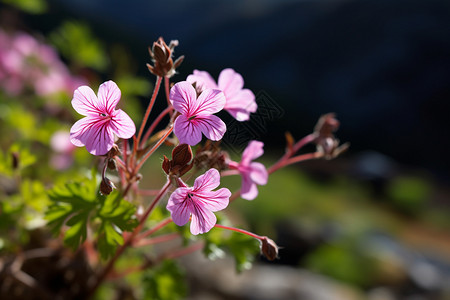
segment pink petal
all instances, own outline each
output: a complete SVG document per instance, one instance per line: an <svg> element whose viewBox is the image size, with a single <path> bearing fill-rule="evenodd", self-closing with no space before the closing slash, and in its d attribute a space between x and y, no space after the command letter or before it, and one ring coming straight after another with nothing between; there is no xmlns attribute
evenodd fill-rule
<svg viewBox="0 0 450 300"><path fill-rule="evenodd" d="M197 94L195 90L191 84L187 81L183 81L177 83L171 88L169 97L172 104L177 111L184 115L188 114L190 116L190 112L194 110L197 106Z"/></svg>
<svg viewBox="0 0 450 300"><path fill-rule="evenodd" d="M101 104L101 106L105 112L106 111L110 116L112 114L121 97L121 92L116 83L110 80L100 85L98 92L98 99Z"/></svg>
<svg viewBox="0 0 450 300"><path fill-rule="evenodd" d="M128 139L132 137L135 133L136 132L136 128L134 123L130 117L123 111L119 109L115 111L112 120L110 124L112 130L119 138Z"/></svg>
<svg viewBox="0 0 450 300"><path fill-rule="evenodd" d="M222 70L222 71L219 76L218 82L218 86L226 95L231 97L232 96L237 92L242 89L244 85L244 81L241 75L230 68L229 68Z"/></svg>
<svg viewBox="0 0 450 300"><path fill-rule="evenodd" d="M265 167L262 163L256 162L252 162L250 165L251 168L250 177L252 181L259 185L263 185L267 184L268 179L268 175L267 171Z"/></svg>
<svg viewBox="0 0 450 300"><path fill-rule="evenodd" d="M223 138L224 135L226 131L226 126L224 122L218 117L214 115L209 115L211 116L195 118L196 119L192 120L196 122L196 127L209 139L213 141L217 141Z"/></svg>
<svg viewBox="0 0 450 300"><path fill-rule="evenodd" d="M212 190L216 188L220 185L220 174L218 170L213 168L211 168L203 174L197 177L195 180L193 188L193 192L211 191Z"/></svg>
<svg viewBox="0 0 450 300"><path fill-rule="evenodd" d="M226 98L226 104L224 108L226 110L236 119L239 121L247 121L250 117L250 113L256 112L257 106L253 92L247 89L243 89L236 93L232 97L225 94Z"/></svg>
<svg viewBox="0 0 450 300"><path fill-rule="evenodd" d="M258 194L257 186L256 185L251 179L249 176L243 174L242 179L242 184L240 193L242 198L248 200L252 200L256 198Z"/></svg>
<svg viewBox="0 0 450 300"><path fill-rule="evenodd" d="M85 145L86 142L85 137L86 139L85 133L87 129L92 123L96 121L96 119L93 120L93 119L89 117L86 117L79 120L71 127L70 134L70 140L72 144L78 147L86 146Z"/></svg>
<svg viewBox="0 0 450 300"><path fill-rule="evenodd" d="M196 126L193 120L189 120L185 115L181 115L177 117L174 123L174 133L179 140L180 144L188 144L192 146L196 145L201 141L202 137L202 133L200 127Z"/></svg>
<svg viewBox="0 0 450 300"><path fill-rule="evenodd" d="M191 210L192 203L189 201L187 201L187 194L190 189L181 187L176 189L171 195L168 201L166 208L170 211L172 219L176 225L181 226L185 225L189 221Z"/></svg>
<svg viewBox="0 0 450 300"><path fill-rule="evenodd" d="M204 191L197 193L194 195L196 202L200 204L206 209L214 212L219 211L224 209L228 206L231 193L229 189L225 188L222 188L216 191Z"/></svg>
<svg viewBox="0 0 450 300"><path fill-rule="evenodd" d="M213 228L217 221L216 216L210 211L201 207L202 206L195 206L195 208L192 212L192 218L191 223L190 230L193 235L196 235L208 232L211 228Z"/></svg>
<svg viewBox="0 0 450 300"><path fill-rule="evenodd" d="M249 165L250 161L259 157L264 153L263 146L265 145L262 142L253 140L254 141L250 141L250 142L244 151L242 156L241 165Z"/></svg>
<svg viewBox="0 0 450 300"><path fill-rule="evenodd" d="M218 112L222 110L226 103L225 95L222 91L215 89L205 89L200 95L197 100L197 104L196 108L191 110L191 115L200 116L204 116L213 114Z"/></svg>
<svg viewBox="0 0 450 300"><path fill-rule="evenodd" d="M70 135L71 141L75 146L81 146L85 145L88 152L94 155L103 155L107 153L112 147L114 143L114 136L112 131L109 125L109 120L105 119L101 117L86 117L76 122L72 127Z"/></svg>
<svg viewBox="0 0 450 300"><path fill-rule="evenodd" d="M82 86L75 90L73 98L71 102L74 109L80 114L86 116L98 116L99 114L104 113L101 106L102 106L94 92L90 87L86 86Z"/></svg>
<svg viewBox="0 0 450 300"><path fill-rule="evenodd" d="M206 89L217 89L218 87L215 81L209 73L205 71L194 70L192 75L189 75L186 80L187 81L192 84L194 84L195 83L197 88L201 91L205 90Z"/></svg>

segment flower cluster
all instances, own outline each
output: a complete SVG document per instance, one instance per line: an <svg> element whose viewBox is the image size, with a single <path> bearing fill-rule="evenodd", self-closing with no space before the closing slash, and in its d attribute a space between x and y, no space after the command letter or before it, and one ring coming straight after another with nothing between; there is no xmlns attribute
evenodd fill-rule
<svg viewBox="0 0 450 300"><path fill-rule="evenodd" d="M218 224L215 213L223 210L238 197L252 201L258 197L258 186L267 185L270 174L285 166L310 159L333 158L346 149L347 145L340 146L334 134L340 124L332 113L322 117L313 132L296 142L290 134L286 135L286 153L268 169L263 163L254 161L264 155L264 145L262 141L250 140L239 161L234 161L220 143L227 130L226 124L217 114L225 110L238 121L249 121L258 108L254 93L244 87L243 77L231 68L221 71L217 83L208 72L195 70L184 80L170 85L169 79L174 75L182 59L172 61L173 49L178 43L174 41L168 47L161 37L150 51L154 66L148 65L150 71L157 77L155 87L137 134L134 122L124 111L116 108L121 98L121 91L114 81L108 81L100 85L97 95L89 86L80 86L74 92L72 105L76 112L86 117L77 121L70 130L70 141L77 147L85 146L88 152L104 158L101 183L99 190L105 197L118 188L127 205L138 201L133 196L155 196L146 209L142 203L141 208L133 217L139 222L131 234L125 235L123 245L109 263L98 279L96 287L104 279L125 247L152 244L145 238L171 222L182 227L190 221L190 232L194 235L204 234L215 228L226 229L245 234L260 241L261 253L269 260L277 259L279 248L273 240L241 229ZM163 144L173 147L171 160L164 155L161 168L166 176L166 184L159 190L141 190L138 183L143 179L140 170L147 160ZM151 215L154 208L169 193L166 208L171 216L145 231L146 221ZM167 106L147 128L147 124L163 80ZM226 187L219 188L221 177L239 175L241 179L241 188L233 193ZM316 144L316 152L299 153L306 144ZM170 120L162 130L153 132L167 116ZM106 174L108 170L118 171L118 176L108 178ZM161 240L170 237L162 235Z"/></svg>

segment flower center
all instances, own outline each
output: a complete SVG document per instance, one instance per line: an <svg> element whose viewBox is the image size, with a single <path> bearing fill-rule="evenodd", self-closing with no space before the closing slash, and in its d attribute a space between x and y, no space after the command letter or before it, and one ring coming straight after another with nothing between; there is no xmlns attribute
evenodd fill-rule
<svg viewBox="0 0 450 300"><path fill-rule="evenodd" d="M100 113L99 115L103 117L104 117L108 116L104 113Z"/></svg>

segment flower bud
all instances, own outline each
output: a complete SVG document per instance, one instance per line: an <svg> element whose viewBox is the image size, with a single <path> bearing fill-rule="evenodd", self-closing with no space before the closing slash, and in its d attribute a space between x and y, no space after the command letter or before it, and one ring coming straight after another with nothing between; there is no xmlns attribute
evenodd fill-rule
<svg viewBox="0 0 450 300"><path fill-rule="evenodd" d="M272 261L278 258L278 250L279 248L273 240L268 238L269 237L264 237L260 240L261 242L261 253L270 261Z"/></svg>
<svg viewBox="0 0 450 300"><path fill-rule="evenodd" d="M180 144L173 149L172 154L172 160L169 160L165 155L162 164L162 168L167 175L174 176L181 176L188 172L193 166L193 164L189 164L193 156L192 151L190 146L186 144Z"/></svg>
<svg viewBox="0 0 450 300"><path fill-rule="evenodd" d="M155 43L154 41L152 48L149 48L149 53L153 61L154 65L147 64L149 71L156 76L165 77L169 78L175 74L175 69L180 65L184 58L184 56L179 57L174 63L172 58L174 49L178 45L178 41L171 41L169 45L167 45L161 36Z"/></svg>
<svg viewBox="0 0 450 300"><path fill-rule="evenodd" d="M178 165L180 166L184 166L189 163L192 159L193 156L192 151L190 146L186 144L180 144L173 149L172 154L172 162L174 166Z"/></svg>
<svg viewBox="0 0 450 300"><path fill-rule="evenodd" d="M103 195L109 195L112 191L112 190L116 188L114 184L109 178L105 177L104 176L100 184L100 193Z"/></svg>

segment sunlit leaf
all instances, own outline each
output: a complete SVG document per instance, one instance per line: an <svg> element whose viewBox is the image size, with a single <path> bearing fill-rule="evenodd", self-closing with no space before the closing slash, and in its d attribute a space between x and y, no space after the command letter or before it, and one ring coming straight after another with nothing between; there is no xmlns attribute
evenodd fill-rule
<svg viewBox="0 0 450 300"><path fill-rule="evenodd" d="M142 280L142 284L144 291L144 299L174 300L186 298L187 288L184 273L176 263L174 260L165 260L162 264L147 271L143 274Z"/></svg>

